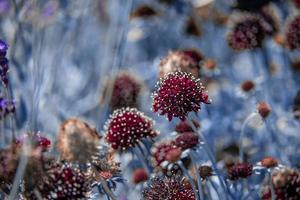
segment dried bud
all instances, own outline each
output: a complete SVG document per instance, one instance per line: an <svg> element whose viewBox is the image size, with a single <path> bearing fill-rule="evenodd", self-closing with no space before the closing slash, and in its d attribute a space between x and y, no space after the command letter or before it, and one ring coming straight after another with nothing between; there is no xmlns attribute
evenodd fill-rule
<svg viewBox="0 0 300 200"><path fill-rule="evenodd" d="M255 86L254 82L250 80L248 80L244 81L241 85L241 89L245 92L248 92L255 88Z"/></svg>
<svg viewBox="0 0 300 200"><path fill-rule="evenodd" d="M209 166L204 165L199 167L199 172L202 179L206 179L210 177L211 175L212 177L212 168Z"/></svg>
<svg viewBox="0 0 300 200"><path fill-rule="evenodd" d="M258 102L257 108L258 112L263 119L264 117L264 119L269 116L270 112L271 112L271 108L268 103L264 102L260 102L259 104Z"/></svg>

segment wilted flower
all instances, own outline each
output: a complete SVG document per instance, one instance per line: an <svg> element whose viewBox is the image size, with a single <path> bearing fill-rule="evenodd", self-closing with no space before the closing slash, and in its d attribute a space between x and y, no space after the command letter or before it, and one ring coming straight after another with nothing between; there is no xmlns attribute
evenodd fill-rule
<svg viewBox="0 0 300 200"><path fill-rule="evenodd" d="M140 94L142 89L142 84L136 77L131 74L126 72L122 72L117 75L113 80L108 80L106 83L102 96L101 102L103 103L109 94L109 88L112 87L112 91L111 96L109 103L110 106L112 110L119 109L123 107L138 107L138 103Z"/></svg>
<svg viewBox="0 0 300 200"><path fill-rule="evenodd" d="M149 138L155 137L158 133L154 129L154 121L145 115L141 112L134 108L124 108L113 111L115 112L109 117L111 118L106 122L105 129L106 139L113 149L125 150L132 147L136 146L142 138Z"/></svg>
<svg viewBox="0 0 300 200"><path fill-rule="evenodd" d="M228 178L233 181L237 180L241 178L246 178L252 175L253 166L251 164L247 163L239 163L232 165L228 170Z"/></svg>
<svg viewBox="0 0 300 200"><path fill-rule="evenodd" d="M189 149L194 147L198 145L199 143L199 136L192 132L189 132L182 134L176 137L175 141L175 145L178 147L179 147L183 150Z"/></svg>
<svg viewBox="0 0 300 200"><path fill-rule="evenodd" d="M159 67L160 74L160 78L162 78L168 74L168 73L173 72L180 71L190 73L197 78L200 76L200 70L202 63L201 63L204 59L204 57L201 52L196 49L182 49L184 50L172 51L174 52L169 52L169 54L161 60Z"/></svg>
<svg viewBox="0 0 300 200"><path fill-rule="evenodd" d="M261 117L264 119L269 116L270 112L271 112L271 108L268 103L264 102L260 102L259 104L258 102L257 109L257 110Z"/></svg>
<svg viewBox="0 0 300 200"><path fill-rule="evenodd" d="M288 47L292 50L295 50L300 48L300 15L298 15L290 21L287 28L286 35L286 39Z"/></svg>
<svg viewBox="0 0 300 200"><path fill-rule="evenodd" d="M278 166L278 161L272 157L271 156L267 156L269 157L266 157L261 160L261 164L263 167L270 168Z"/></svg>
<svg viewBox="0 0 300 200"><path fill-rule="evenodd" d="M137 184L148 180L148 174L145 169L141 168L137 169L136 168L133 172L133 183Z"/></svg>
<svg viewBox="0 0 300 200"><path fill-rule="evenodd" d="M151 7L147 5L142 5L140 6L131 12L130 17L131 19L136 18L148 18L154 16L156 16L158 13Z"/></svg>
<svg viewBox="0 0 300 200"><path fill-rule="evenodd" d="M185 183L182 179L176 178L162 178L154 177L150 182L148 187L144 189L143 194L144 199L147 200L195 200L195 194L194 192L189 185Z"/></svg>
<svg viewBox="0 0 300 200"><path fill-rule="evenodd" d="M98 148L97 148L100 138L98 134L95 129L91 128L88 124L80 120L73 118L75 119L69 119L61 124L60 130L58 134L58 140L57 147L61 154L61 159L70 162L86 163L91 161L92 157L98 152Z"/></svg>
<svg viewBox="0 0 300 200"><path fill-rule="evenodd" d="M278 200L289 200L289 199L293 200L300 199L300 174L297 170L293 169L289 169L285 168L277 171L274 171L272 175L272 180L274 188L275 195L275 199ZM263 190L262 199L265 200L271 200L271 191L270 186L266 186Z"/></svg>
<svg viewBox="0 0 300 200"><path fill-rule="evenodd" d="M182 120L185 120L189 112L198 112L200 109L200 104L203 103L209 104L210 102L208 98L208 94L204 92L204 88L200 82L200 79L195 78L189 74L182 72L174 72L166 75L158 84L157 89L153 94L153 112L160 112L160 115L167 115L168 120L171 121L173 117L177 117Z"/></svg>
<svg viewBox="0 0 300 200"><path fill-rule="evenodd" d="M255 16L249 16L237 23L236 23L234 27L230 32L228 36L228 43L233 49L238 50L249 50L261 47L266 34L265 30L259 18Z"/></svg>

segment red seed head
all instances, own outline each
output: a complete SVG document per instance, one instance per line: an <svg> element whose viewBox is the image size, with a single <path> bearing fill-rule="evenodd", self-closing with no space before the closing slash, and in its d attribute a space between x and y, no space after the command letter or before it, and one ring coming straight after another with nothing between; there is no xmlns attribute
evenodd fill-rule
<svg viewBox="0 0 300 200"><path fill-rule="evenodd" d="M300 15L299 15L292 19L288 25L286 33L286 39L288 47L292 50L295 50L300 49Z"/></svg>
<svg viewBox="0 0 300 200"><path fill-rule="evenodd" d="M178 133L192 132L194 131L193 128L192 128L187 120L183 121L181 121L176 125L175 130ZM200 126L200 125L197 121L193 120L192 121L192 122L196 129L197 127L197 130Z"/></svg>
<svg viewBox="0 0 300 200"><path fill-rule="evenodd" d="M264 118L268 117L271 111L271 108L268 103L264 102L259 102L261 103L258 103L257 107L258 113L262 116L260 117Z"/></svg>
<svg viewBox="0 0 300 200"><path fill-rule="evenodd" d="M201 109L200 104L203 103L209 104L210 102L208 98L208 94L204 92L200 80L195 78L189 74L182 72L174 72L166 75L158 84L157 90L153 94L153 112L160 112L160 115L166 115L169 121L171 121L173 117L177 117L183 121L185 119L189 112L197 112Z"/></svg>
<svg viewBox="0 0 300 200"><path fill-rule="evenodd" d="M148 174L145 169L142 168L134 170L133 175L133 183L137 184L143 182L147 181L148 179Z"/></svg>
<svg viewBox="0 0 300 200"><path fill-rule="evenodd" d="M199 143L199 138L197 134L196 136L196 134L192 132L187 132L189 133L185 133L178 136L175 140L175 142L176 146L180 147L183 150L189 149L194 147L198 145Z"/></svg>
<svg viewBox="0 0 300 200"><path fill-rule="evenodd" d="M239 179L242 178L246 178L252 175L252 171L253 167L251 164L245 163L239 163L232 165L228 170L228 177L229 179L234 181Z"/></svg>
<svg viewBox="0 0 300 200"><path fill-rule="evenodd" d="M105 127L106 139L113 149L125 150L132 147L136 146L140 140L140 139L150 137L155 137L158 133L154 129L154 124L153 120L146 116L141 112L134 108L123 108L114 111L110 118L106 123Z"/></svg>

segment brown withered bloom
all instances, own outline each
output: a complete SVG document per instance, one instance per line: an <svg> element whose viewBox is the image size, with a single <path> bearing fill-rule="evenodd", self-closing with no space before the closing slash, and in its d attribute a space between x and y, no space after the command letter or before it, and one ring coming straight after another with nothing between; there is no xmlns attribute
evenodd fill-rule
<svg viewBox="0 0 300 200"><path fill-rule="evenodd" d="M272 110L269 104L265 102L259 102L257 106L257 110L261 117L264 119L267 117L268 117Z"/></svg>
<svg viewBox="0 0 300 200"><path fill-rule="evenodd" d="M81 163L83 164L91 161L93 156L99 151L97 147L100 137L94 128L92 128L85 122L75 118L71 118L62 123L58 136L58 140L57 147L61 155L61 159L65 161L72 162Z"/></svg>
<svg viewBox="0 0 300 200"><path fill-rule="evenodd" d="M206 165L201 166L199 168L199 172L200 176L202 179L206 179L212 176L212 172L213 172L211 167Z"/></svg>
<svg viewBox="0 0 300 200"><path fill-rule="evenodd" d="M247 92L248 92L255 88L255 83L251 80L247 80L243 82L240 87L241 87L242 91Z"/></svg>

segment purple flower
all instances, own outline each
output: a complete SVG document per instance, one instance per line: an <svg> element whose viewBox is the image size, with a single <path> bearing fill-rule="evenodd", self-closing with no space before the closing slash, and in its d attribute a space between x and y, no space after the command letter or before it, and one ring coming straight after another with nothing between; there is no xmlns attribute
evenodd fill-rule
<svg viewBox="0 0 300 200"><path fill-rule="evenodd" d="M13 101L8 100L3 98L4 97L0 97L0 119L1 119L5 118L8 114L16 112L15 111L15 102Z"/></svg>

